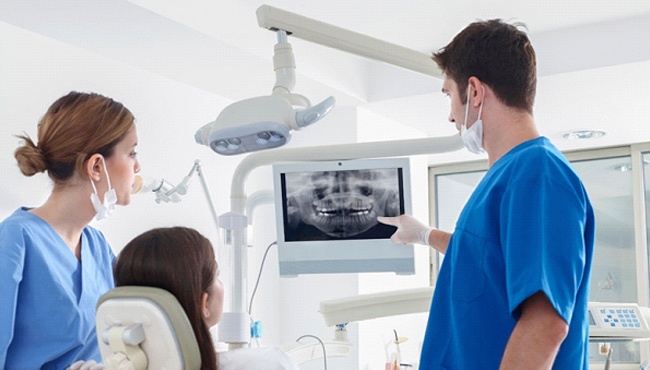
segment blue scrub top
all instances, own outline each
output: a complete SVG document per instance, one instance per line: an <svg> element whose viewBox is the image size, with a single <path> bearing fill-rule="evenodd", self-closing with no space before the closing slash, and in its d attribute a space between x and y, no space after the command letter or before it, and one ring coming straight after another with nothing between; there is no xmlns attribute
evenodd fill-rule
<svg viewBox="0 0 650 370"><path fill-rule="evenodd" d="M553 369L588 370L588 332L587 309L594 240L594 213L584 187L566 159L546 138L541 137L518 145L494 164L474 191L460 215L446 253L436 285L421 355L420 369L498 369L508 340L520 314L519 307L522 302L539 291L544 292L557 312L569 325L569 332L559 351Z"/></svg>
<svg viewBox="0 0 650 370"><path fill-rule="evenodd" d="M102 233L89 225L82 231L81 262L77 259L54 229L45 221L22 207L0 224L0 369L64 369L78 360L90 360L101 361L95 330L95 307L99 297L113 287L112 264L115 256Z"/></svg>

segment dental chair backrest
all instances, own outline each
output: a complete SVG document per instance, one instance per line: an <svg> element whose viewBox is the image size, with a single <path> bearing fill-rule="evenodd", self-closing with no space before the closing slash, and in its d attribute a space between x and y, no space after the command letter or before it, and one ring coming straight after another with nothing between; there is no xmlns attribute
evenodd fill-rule
<svg viewBox="0 0 650 370"><path fill-rule="evenodd" d="M103 364L107 370L156 370L171 369L196 370L201 368L201 358L197 341L189 321L182 307L175 297L167 291L159 288L138 286L121 286L113 289L102 296L97 303L96 322L96 330Z"/></svg>

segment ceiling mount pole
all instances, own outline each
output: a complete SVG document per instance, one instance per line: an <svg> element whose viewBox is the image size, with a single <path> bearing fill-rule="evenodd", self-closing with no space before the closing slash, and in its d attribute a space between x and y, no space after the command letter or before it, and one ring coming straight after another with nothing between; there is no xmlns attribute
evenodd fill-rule
<svg viewBox="0 0 650 370"><path fill-rule="evenodd" d="M261 5L256 12L259 26L273 31L284 30L291 36L323 45L368 58L381 61L407 69L442 79L442 73L437 65L429 55L404 47L306 17L267 5Z"/></svg>

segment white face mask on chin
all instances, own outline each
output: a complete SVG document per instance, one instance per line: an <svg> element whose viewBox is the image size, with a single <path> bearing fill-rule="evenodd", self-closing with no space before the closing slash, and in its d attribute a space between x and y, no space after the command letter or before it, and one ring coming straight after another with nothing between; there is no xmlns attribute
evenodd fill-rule
<svg viewBox="0 0 650 370"><path fill-rule="evenodd" d="M465 146L472 154L480 154L484 152L484 148L482 147L483 131L483 123L481 119L481 115L483 104L483 100L485 93L484 87L482 85L483 92L481 104L479 108L478 117L474 124L468 129L467 128L471 87L469 84L468 86L466 108L464 122L461 126L460 135Z"/></svg>
<svg viewBox="0 0 650 370"><path fill-rule="evenodd" d="M101 157L104 164L105 173L107 177L108 187L108 191L104 195L103 204L99 199L97 190L94 183L92 179L90 179L92 187L94 192L90 194L90 198L96 213L95 217L97 221L108 217L114 209L117 201L116 191L111 186L110 179L106 167L105 161L103 157Z"/></svg>

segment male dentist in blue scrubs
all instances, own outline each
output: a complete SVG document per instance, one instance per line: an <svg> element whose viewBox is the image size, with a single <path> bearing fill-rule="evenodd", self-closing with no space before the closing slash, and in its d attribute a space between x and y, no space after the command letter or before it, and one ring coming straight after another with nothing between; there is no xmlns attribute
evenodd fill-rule
<svg viewBox="0 0 650 370"><path fill-rule="evenodd" d="M498 20L473 22L432 57L444 73L443 92L450 98L451 110L449 118L459 131L467 149L476 154L487 152L489 169L467 202L458 219L453 233L433 229L406 215L390 218L379 217L379 221L399 227L391 239L399 243L418 243L428 245L445 255L435 289L420 360L420 370L441 369L543 369L576 370L588 369L588 295L594 243L594 214L584 186L565 158L548 139L539 135L532 115L536 88L536 68L535 53L527 36L518 26Z"/></svg>

